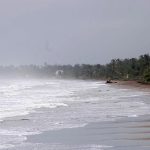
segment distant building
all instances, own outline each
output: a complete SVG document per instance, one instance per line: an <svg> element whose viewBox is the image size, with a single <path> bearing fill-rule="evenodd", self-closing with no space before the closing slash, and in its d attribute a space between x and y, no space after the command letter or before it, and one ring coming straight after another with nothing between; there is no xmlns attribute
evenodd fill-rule
<svg viewBox="0 0 150 150"><path fill-rule="evenodd" d="M126 77L126 79L129 79L129 74L127 74Z"/></svg>
<svg viewBox="0 0 150 150"><path fill-rule="evenodd" d="M55 74L57 76L55 77L61 78L64 73L64 71L62 70L57 70Z"/></svg>

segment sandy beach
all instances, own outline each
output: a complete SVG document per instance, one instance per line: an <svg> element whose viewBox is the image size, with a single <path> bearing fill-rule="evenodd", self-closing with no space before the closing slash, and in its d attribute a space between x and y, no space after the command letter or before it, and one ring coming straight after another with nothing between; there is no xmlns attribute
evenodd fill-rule
<svg viewBox="0 0 150 150"><path fill-rule="evenodd" d="M130 80L132 81L126 81L117 80L113 81L117 83L112 84L112 85L118 88L119 88L123 87L121 88L127 87L125 88L131 89L136 88L134 89L141 90L146 92L150 92L150 84L145 84L139 83L136 81Z"/></svg>

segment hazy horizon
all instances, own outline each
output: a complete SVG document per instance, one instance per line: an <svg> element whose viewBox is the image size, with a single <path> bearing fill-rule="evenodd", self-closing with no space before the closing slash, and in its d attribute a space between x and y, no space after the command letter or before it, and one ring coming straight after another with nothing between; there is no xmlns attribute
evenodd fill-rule
<svg viewBox="0 0 150 150"><path fill-rule="evenodd" d="M0 0L0 16L1 20L0 29L0 65L27 65L32 64L41 65L45 62L52 65L57 64L63 65L70 64L72 65L77 64L104 64L109 63L111 59L120 58L120 59L136 57L141 56L139 55L150 53L150 0L136 0L132 1L128 0L113 0L115 1L107 0L20 0Z"/></svg>
<svg viewBox="0 0 150 150"><path fill-rule="evenodd" d="M41 67L46 65L57 66L69 65L73 66L78 65L98 65L96 64L104 65L104 66L112 62L111 61L111 60L116 59L117 60L118 59L122 60L127 59L137 58L138 60L139 56L147 54L150 55L149 53L144 53L146 54L142 54L136 57L121 58L118 57L117 59L117 57L113 58L112 58L106 62L104 63L69 63L71 64L67 63L62 64L64 63L52 63L44 62L39 64L37 63L31 63L17 64L0 64L0 66L4 67L8 67L12 66L15 67L28 66L32 65L39 66Z"/></svg>

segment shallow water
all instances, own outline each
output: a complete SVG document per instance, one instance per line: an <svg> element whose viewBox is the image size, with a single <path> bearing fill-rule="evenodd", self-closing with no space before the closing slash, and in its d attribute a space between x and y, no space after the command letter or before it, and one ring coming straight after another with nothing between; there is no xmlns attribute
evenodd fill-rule
<svg viewBox="0 0 150 150"><path fill-rule="evenodd" d="M26 145L33 148L32 142L31 144L26 144L25 141L28 135L38 134L45 131L52 130L57 130L65 128L70 128L81 127L93 122L115 121L116 120L125 117L136 117L150 113L150 106L147 102L149 99L149 93L147 93L133 89L123 89L115 88L109 85L104 84L104 82L96 81L70 80L28 80L6 80L0 81L0 145L0 149L15 147L20 147ZM87 147L102 148L102 146L91 145L84 145L85 149Z"/></svg>

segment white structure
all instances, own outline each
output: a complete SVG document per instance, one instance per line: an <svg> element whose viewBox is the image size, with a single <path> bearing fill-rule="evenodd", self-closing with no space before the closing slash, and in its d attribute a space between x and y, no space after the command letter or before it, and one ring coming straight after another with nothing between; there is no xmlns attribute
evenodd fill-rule
<svg viewBox="0 0 150 150"><path fill-rule="evenodd" d="M57 70L55 74L57 78L58 77L61 78L64 72L63 70Z"/></svg>

